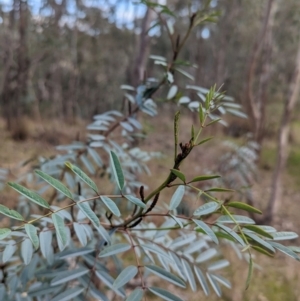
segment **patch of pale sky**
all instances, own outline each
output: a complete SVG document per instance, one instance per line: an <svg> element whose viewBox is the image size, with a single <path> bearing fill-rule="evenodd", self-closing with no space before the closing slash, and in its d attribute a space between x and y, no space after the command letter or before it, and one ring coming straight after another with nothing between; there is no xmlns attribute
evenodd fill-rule
<svg viewBox="0 0 300 301"><path fill-rule="evenodd" d="M142 17L145 13L146 9L145 5L138 4L138 0L83 0L85 5L88 7L96 7L101 9L112 22L116 22L117 26L121 27L125 26L130 29L132 29L134 25L133 22L136 17ZM33 15L37 18L39 15L48 16L52 13L50 9L45 9L41 10L44 4L44 0L28 0L29 5ZM76 7L76 2L72 0L68 0L67 5L68 12L70 15L64 17L61 23L70 25L74 24L74 19L71 15L77 14L77 17L84 17L83 13L82 15L78 14ZM8 11L12 9L12 0L0 0L0 4L5 11ZM201 32L201 37L204 39L208 39L210 36L210 31L208 28L204 28ZM109 15L111 5L115 6L115 12L114 19ZM158 3L162 5L166 5L168 0L158 0ZM217 0L212 0L211 5L214 8L217 4ZM61 3L61 0L54 0L58 3ZM151 32L152 35L157 34L156 30L155 32Z"/></svg>

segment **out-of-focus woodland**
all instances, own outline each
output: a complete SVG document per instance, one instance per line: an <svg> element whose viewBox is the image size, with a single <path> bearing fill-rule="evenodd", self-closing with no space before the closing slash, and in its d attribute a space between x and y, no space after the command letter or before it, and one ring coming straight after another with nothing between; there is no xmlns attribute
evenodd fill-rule
<svg viewBox="0 0 300 301"><path fill-rule="evenodd" d="M51 154L52 146L73 140L84 133L83 125L89 123L93 115L115 108L127 108L120 85L125 84L136 86L147 76L155 76L158 68L148 58L150 54L172 56L168 34L172 34L172 19L168 20L170 31L155 26L157 17L152 10L141 4L134 5L131 1L96 0L92 1L70 0L46 0L40 1L12 0L0 2L0 102L1 106L0 167L7 167L40 151ZM246 200L266 211L262 221L277 224L299 232L300 138L300 108L299 99L300 77L300 0L295 0L213 0L210 5L221 12L216 24L209 23L200 26L191 34L180 59L196 64L198 68L186 67L197 85L208 88L215 83L241 104L249 119L227 116L228 127L216 127L216 133L210 133L222 139L241 144L247 138L260 144L256 163L258 167L257 180L253 182L253 194ZM296 287L300 275L299 268L285 258L277 264L277 269L271 266L262 272L249 290L250 294L241 291L242 287L238 286L232 300L300 300ZM149 148L164 152L168 145L162 135L170 129L166 126L177 108L175 101L166 101L160 93L159 104L163 110L154 123L145 121L146 131L149 135ZM175 42L178 34L187 28L189 10L204 4L202 0L162 0L178 17L173 38ZM175 79L179 86L184 79L179 77ZM211 160L205 154L206 161L209 169ZM45 143L46 147L39 145Z"/></svg>

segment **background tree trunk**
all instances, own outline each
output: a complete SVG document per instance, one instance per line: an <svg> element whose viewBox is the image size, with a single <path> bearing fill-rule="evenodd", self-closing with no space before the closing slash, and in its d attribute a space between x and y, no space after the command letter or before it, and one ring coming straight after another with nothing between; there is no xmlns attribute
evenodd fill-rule
<svg viewBox="0 0 300 301"><path fill-rule="evenodd" d="M141 30L141 32L139 36L138 49L136 58L134 64L132 80L132 85L136 87L137 86L141 83L144 77L145 67L146 63L146 59L148 58L150 47L150 43L151 39L149 35L148 36L148 31L153 20L155 16L155 12L152 9L148 8L142 21Z"/></svg>
<svg viewBox="0 0 300 301"><path fill-rule="evenodd" d="M275 16L278 4L276 0L269 0L266 7L266 11L263 20L261 29L253 49L249 64L246 87L246 106L248 110L248 114L250 119L250 123L254 137L254 141L261 145L264 137L265 115L265 111L268 95L268 86L271 73L270 67L272 51L272 28L273 30ZM258 78L258 82L255 84L255 78ZM258 64L261 67L257 70Z"/></svg>
<svg viewBox="0 0 300 301"><path fill-rule="evenodd" d="M281 202L282 194L282 177L287 160L288 156L288 142L290 130L290 124L294 108L299 97L300 83L300 43L299 41L298 51L295 63L295 68L293 76L289 86L288 94L285 102L283 114L278 137L278 145L277 158L274 172L271 187L271 193L269 201L267 208L267 214L264 222L270 223L273 219L275 213L279 211Z"/></svg>

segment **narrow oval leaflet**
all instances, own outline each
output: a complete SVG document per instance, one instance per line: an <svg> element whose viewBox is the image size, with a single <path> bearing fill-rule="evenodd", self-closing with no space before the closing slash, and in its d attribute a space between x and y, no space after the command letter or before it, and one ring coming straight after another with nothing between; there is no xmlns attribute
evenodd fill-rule
<svg viewBox="0 0 300 301"><path fill-rule="evenodd" d="M179 226L180 228L184 228L184 226L182 222L181 222L179 218L176 217L176 216L169 213L169 217L170 215L176 222Z"/></svg>
<svg viewBox="0 0 300 301"><path fill-rule="evenodd" d="M255 221L252 219L248 217L239 215L230 215L232 216L226 215L222 215L224 216L220 216L217 220L217 223L222 223L237 224L235 223L242 224L255 224Z"/></svg>
<svg viewBox="0 0 300 301"><path fill-rule="evenodd" d="M180 68L175 68L177 71L186 77L192 80L193 82L195 79L193 75L192 75Z"/></svg>
<svg viewBox="0 0 300 301"><path fill-rule="evenodd" d="M85 167L88 171L90 174L95 175L95 169L93 165L92 165L90 161L85 155L81 155L80 158L80 159Z"/></svg>
<svg viewBox="0 0 300 301"><path fill-rule="evenodd" d="M197 289L197 288L193 272L189 264L186 260L182 258L182 264L184 271L189 283L192 290L193 291L195 292Z"/></svg>
<svg viewBox="0 0 300 301"><path fill-rule="evenodd" d="M94 250L86 247L83 248L69 249L62 251L64 252L59 253L59 256L57 256L61 259L71 258L81 256L87 255L88 254L94 252Z"/></svg>
<svg viewBox="0 0 300 301"><path fill-rule="evenodd" d="M207 142L213 139L213 137L210 137L206 138L200 141L197 145L198 146Z"/></svg>
<svg viewBox="0 0 300 301"><path fill-rule="evenodd" d="M98 167L102 167L103 165L102 159L101 158L97 152L97 150L96 152L93 148L89 147L88 148L88 152L90 156L91 156ZM105 138L106 137L102 136L104 139L105 141Z"/></svg>
<svg viewBox="0 0 300 301"><path fill-rule="evenodd" d="M121 214L117 206L113 200L112 200L108 197L104 196L100 196L100 198L109 210L115 215L119 217L121 216Z"/></svg>
<svg viewBox="0 0 300 301"><path fill-rule="evenodd" d="M2 262L4 263L10 260L10 258L14 255L14 251L15 252L17 247L16 246L16 242L11 240L8 245L7 244L3 252L2 257Z"/></svg>
<svg viewBox="0 0 300 301"><path fill-rule="evenodd" d="M72 288L65 291L54 297L51 301L67 301L71 300L82 293L85 289L83 288L77 287L79 288Z"/></svg>
<svg viewBox="0 0 300 301"><path fill-rule="evenodd" d="M262 214L262 211L254 207L242 202L231 202L226 204L227 207L231 207L243 210L248 212L259 213L257 214Z"/></svg>
<svg viewBox="0 0 300 301"><path fill-rule="evenodd" d="M86 231L85 231L83 226L82 225L77 223L78 222L74 222L73 225L75 232L82 246L86 246L87 242L87 238Z"/></svg>
<svg viewBox="0 0 300 301"><path fill-rule="evenodd" d="M293 239L298 238L298 234L294 232L289 232L285 231L287 232L280 232L272 233L273 239L273 240L277 241L282 240L289 240Z"/></svg>
<svg viewBox="0 0 300 301"><path fill-rule="evenodd" d="M216 235L212 229L206 224L203 221L194 219L193 220L197 226L203 230L212 240L214 242L217 244L219 243L218 239Z"/></svg>
<svg viewBox="0 0 300 301"><path fill-rule="evenodd" d="M225 268L226 267L230 265L228 264L230 264L228 260L222 259L224 260L220 260L216 262L215 262L207 267L208 272L209 271L213 271Z"/></svg>
<svg viewBox="0 0 300 301"><path fill-rule="evenodd" d="M181 180L185 183L186 179L184 174L180 171L176 169L171 169L171 172Z"/></svg>
<svg viewBox="0 0 300 301"><path fill-rule="evenodd" d="M98 247L101 248L105 243L109 243L111 241L110 236L115 232L111 232L116 230L110 230L109 234L104 227L101 224L97 227L96 228L98 232L102 237L103 238L100 242L99 240Z"/></svg>
<svg viewBox="0 0 300 301"><path fill-rule="evenodd" d="M298 246L288 246L289 249L296 253L300 253L300 247Z"/></svg>
<svg viewBox="0 0 300 301"><path fill-rule="evenodd" d="M219 275L210 274L212 275L210 276L226 287L230 289L232 288L231 284L228 280L223 277Z"/></svg>
<svg viewBox="0 0 300 301"><path fill-rule="evenodd" d="M216 223L216 227L217 226L230 235L233 239L237 241L244 247L246 247L246 245L244 241L235 231L228 227L222 224Z"/></svg>
<svg viewBox="0 0 300 301"><path fill-rule="evenodd" d="M160 267L153 265L145 265L145 268L156 275L168 281L169 282L174 284L180 287L185 288L186 286L185 282L180 278L178 276L174 275L171 273Z"/></svg>
<svg viewBox="0 0 300 301"><path fill-rule="evenodd" d="M205 115L203 108L202 103L199 103L199 109L198 114L199 122L202 127L203 123ZM199 93L198 96L199 94L200 98L202 98L202 94Z"/></svg>
<svg viewBox="0 0 300 301"><path fill-rule="evenodd" d="M260 245L269 250L273 253L275 253L275 250L272 245L268 242L267 242L263 239L259 237L253 233L249 233L247 232L244 234L256 242Z"/></svg>
<svg viewBox="0 0 300 301"><path fill-rule="evenodd" d="M178 104L185 104L190 102L191 101L189 97L185 96L183 96L179 99Z"/></svg>
<svg viewBox="0 0 300 301"><path fill-rule="evenodd" d="M204 175L202 176L198 176L194 178L190 181L188 182L190 183L204 181L213 179L220 178L220 176L218 175Z"/></svg>
<svg viewBox="0 0 300 301"><path fill-rule="evenodd" d="M172 301L183 301L182 299L166 290L161 288L155 287L149 287L148 290L157 296L162 298L163 300Z"/></svg>
<svg viewBox="0 0 300 301"><path fill-rule="evenodd" d="M140 288L138 288L134 290L126 299L126 301L141 301L143 297L144 293L144 291Z"/></svg>
<svg viewBox="0 0 300 301"><path fill-rule="evenodd" d="M220 208L220 204L216 202L209 202L199 207L194 211L193 215L196 216L201 216L205 215L210 214L216 211Z"/></svg>
<svg viewBox="0 0 300 301"><path fill-rule="evenodd" d="M222 188L215 187L211 188L207 190L204 191L208 192L235 192L235 190L223 188Z"/></svg>
<svg viewBox="0 0 300 301"><path fill-rule="evenodd" d="M32 288L32 287L29 289L28 294L29 297L37 297L44 296L48 294L57 294L59 290L60 292L61 287L54 287L48 286L47 284L45 285L41 285L36 288Z"/></svg>
<svg viewBox="0 0 300 301"><path fill-rule="evenodd" d="M274 233L278 231L274 228L274 227L262 225L258 225L258 227L262 229L266 232L269 233Z"/></svg>
<svg viewBox="0 0 300 301"><path fill-rule="evenodd" d="M246 228L247 229L256 233L260 235L268 238L273 239L273 236L269 233L265 231L262 227L254 225L244 225L243 228L243 232Z"/></svg>
<svg viewBox="0 0 300 301"><path fill-rule="evenodd" d="M66 162L65 165L69 168L82 180L91 188L97 193L98 193L98 189L96 185L93 180L90 179L81 169L74 165L69 162Z"/></svg>
<svg viewBox="0 0 300 301"><path fill-rule="evenodd" d="M0 240L2 240L6 238L6 237L10 235L11 231L10 229L6 228L0 228Z"/></svg>
<svg viewBox="0 0 300 301"><path fill-rule="evenodd" d="M25 230L33 245L36 251L39 247L39 239L37 233L37 228L31 224L25 224Z"/></svg>
<svg viewBox="0 0 300 301"><path fill-rule="evenodd" d="M24 219L17 211L10 209L7 207L3 205L0 205L0 213L2 213L2 214L7 216L13 219L20 220L20 221L24 221Z"/></svg>
<svg viewBox="0 0 300 301"><path fill-rule="evenodd" d="M218 254L218 251L215 249L211 248L206 250L205 251L200 253L196 259L196 262L199 263L204 262L214 257L214 256Z"/></svg>
<svg viewBox="0 0 300 301"><path fill-rule="evenodd" d="M247 277L246 284L246 290L247 290L250 284L252 278L253 270L253 261L251 255L249 259L249 264Z"/></svg>
<svg viewBox="0 0 300 301"><path fill-rule="evenodd" d="M51 176L39 170L36 170L35 173L39 175L42 179L48 183L53 187L66 196L71 199L73 199L73 196L69 189L63 184L59 181Z"/></svg>
<svg viewBox="0 0 300 301"><path fill-rule="evenodd" d="M194 266L194 270L198 280L206 296L208 296L210 293L209 287L207 283L206 279L203 274L201 270L196 266Z"/></svg>
<svg viewBox="0 0 300 301"><path fill-rule="evenodd" d="M90 272L90 270L86 268L77 268L79 269L74 269L60 272L56 273L56 277L51 280L51 286L55 286L58 285L77 279L82 276Z"/></svg>
<svg viewBox="0 0 300 301"><path fill-rule="evenodd" d="M185 187L182 185L180 185L176 190L173 195L170 202L169 209L169 210L173 210L177 208L181 202L185 192Z"/></svg>
<svg viewBox="0 0 300 301"><path fill-rule="evenodd" d="M117 289L123 286L127 283L133 278L137 275L138 271L138 268L135 266L131 266L133 265L126 267L118 276L115 280L113 284L113 287Z"/></svg>
<svg viewBox="0 0 300 301"><path fill-rule="evenodd" d="M146 204L141 201L141 200L136 197L129 195L125 195L125 198L129 201L138 206L144 209L146 208Z"/></svg>
<svg viewBox="0 0 300 301"><path fill-rule="evenodd" d="M46 258L51 255L49 253L52 246L52 230L51 232L48 228L44 228L39 234L40 243L40 247L43 257Z"/></svg>
<svg viewBox="0 0 300 301"><path fill-rule="evenodd" d="M57 214L53 213L52 216L53 223L57 234L58 239L59 239L63 246L66 246L67 242L67 235L65 227L64 220Z"/></svg>
<svg viewBox="0 0 300 301"><path fill-rule="evenodd" d="M253 245L250 247L258 252L273 258L274 257L274 253L269 252L269 251L262 247L255 245Z"/></svg>
<svg viewBox="0 0 300 301"><path fill-rule="evenodd" d="M16 183L10 182L8 182L8 185L21 194L27 198L31 201L42 207L49 209L50 209L50 205L38 194L28 189L23 186Z"/></svg>
<svg viewBox="0 0 300 301"><path fill-rule="evenodd" d="M131 124L127 122L120 122L120 124L126 131L131 132L134 130L133 126ZM134 99L133 96L132 98Z"/></svg>
<svg viewBox="0 0 300 301"><path fill-rule="evenodd" d="M124 290L120 289L115 289L113 286L114 279L106 272L103 270L97 270L95 274L104 284L110 288L117 294L123 298L125 297L125 293Z"/></svg>
<svg viewBox="0 0 300 301"><path fill-rule="evenodd" d="M97 216L92 210L89 204L90 203L84 202L77 202L77 205L84 214L92 223L96 228L100 226L99 218Z"/></svg>
<svg viewBox="0 0 300 301"><path fill-rule="evenodd" d="M179 88L175 85L173 85L169 90L168 94L167 95L167 99L169 100L176 96L178 89Z"/></svg>
<svg viewBox="0 0 300 301"><path fill-rule="evenodd" d="M297 260L298 261L300 261L300 257L297 254L287 247L281 244L274 242L271 241L270 244L275 248L281 252Z"/></svg>
<svg viewBox="0 0 300 301"><path fill-rule="evenodd" d="M169 256L163 249L158 247L159 246L147 244L140 244L140 246L142 249L150 251L167 259L168 260L169 260L173 261L172 257Z"/></svg>
<svg viewBox="0 0 300 301"><path fill-rule="evenodd" d="M31 242L29 239L25 239L21 244L21 256L25 265L28 265L30 262L32 258L34 250Z"/></svg>
<svg viewBox="0 0 300 301"><path fill-rule="evenodd" d="M99 257L105 257L109 256L114 255L128 251L131 247L131 245L123 243L119 243L121 244L116 244L106 247L100 252Z"/></svg>
<svg viewBox="0 0 300 301"><path fill-rule="evenodd" d="M220 286L218 284L214 278L208 273L206 273L206 275L210 283L218 297L221 297L222 293Z"/></svg>
<svg viewBox="0 0 300 301"><path fill-rule="evenodd" d="M112 150L110 153L110 160L113 173L118 186L121 191L124 187L125 181L123 173L121 166L121 165L117 156Z"/></svg>

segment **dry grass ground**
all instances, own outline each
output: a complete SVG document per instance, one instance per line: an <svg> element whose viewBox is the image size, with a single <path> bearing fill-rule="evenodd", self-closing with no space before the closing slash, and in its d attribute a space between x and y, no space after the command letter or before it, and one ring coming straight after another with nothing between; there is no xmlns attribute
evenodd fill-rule
<svg viewBox="0 0 300 301"><path fill-rule="evenodd" d="M233 263L226 271L233 284L233 290L224 289L224 294L221 300L244 301L300 301L300 289L298 284L300 276L300 263L279 254L274 260L258 255L256 262L260 264L263 270L256 270L250 288L245 292L244 286L247 275L247 264L238 260L232 250L226 248L226 257ZM13 141L9 133L4 130L4 123L0 119L0 167L10 167L13 173L17 162L39 155L49 156L55 153L55 145L69 143L78 136L83 137L85 132L83 122L79 122L75 125L68 125L55 121L47 122L42 125L27 120L28 139L24 141ZM154 188L162 182L172 165L173 151L173 137L172 130L173 126L168 115L162 119L158 119L154 122L145 120L146 131L149 136L147 140L140 145L144 149L163 152L164 157L153 162L150 167L153 177L140 177L150 188ZM283 229L300 232L300 193L299 184L300 172L299 155L300 132L293 130L294 139L292 149L295 154L289 158L288 171L284 176L284 195L282 201L281 211L276 218L276 226L279 231ZM204 133L204 137L215 134L216 138L207 144L195 150L184 164L181 169L189 177L204 174L212 166L216 165L217 158L222 154L221 141L225 138L222 130L218 129ZM254 189L256 197L257 206L263 209L268 199L270 183L274 154L276 150L274 141L266 141L266 148L262 153L261 167L269 166L269 168L262 168L259 175L259 181L255 185ZM220 299L213 297L205 298L201 292L196 294L188 291L178 291L179 295L190 301L197 300L211 301ZM188 142L192 120L182 117L181 124L180 141ZM0 203L11 203L16 195L6 189L0 193ZM174 190L170 189L161 198L167 200ZM177 291L174 287L169 286L170 290ZM300 244L300 240L292 244ZM159 282L154 277L153 282Z"/></svg>

